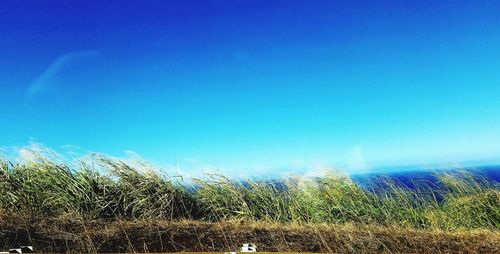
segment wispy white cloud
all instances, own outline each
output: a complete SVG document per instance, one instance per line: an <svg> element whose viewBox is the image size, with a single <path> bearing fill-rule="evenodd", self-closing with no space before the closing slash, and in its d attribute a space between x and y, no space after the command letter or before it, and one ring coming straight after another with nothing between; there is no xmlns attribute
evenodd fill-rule
<svg viewBox="0 0 500 254"><path fill-rule="evenodd" d="M349 169L353 171L363 171L369 169L369 167L366 163L363 155L362 146L360 143L353 148L351 157L349 163Z"/></svg>
<svg viewBox="0 0 500 254"><path fill-rule="evenodd" d="M14 162L19 162L28 163L46 159L48 159L54 162L61 163L65 162L65 158L54 150L47 147L40 143L31 141L26 145L20 146L16 145L0 147L0 158L7 159Z"/></svg>
<svg viewBox="0 0 500 254"><path fill-rule="evenodd" d="M46 89L50 87L51 83L51 79L56 75L69 63L80 59L87 58L97 57L99 52L96 50L85 50L73 52L59 56L56 60L51 63L49 67L42 72L34 81L30 83L26 91L26 98L28 99L32 97Z"/></svg>

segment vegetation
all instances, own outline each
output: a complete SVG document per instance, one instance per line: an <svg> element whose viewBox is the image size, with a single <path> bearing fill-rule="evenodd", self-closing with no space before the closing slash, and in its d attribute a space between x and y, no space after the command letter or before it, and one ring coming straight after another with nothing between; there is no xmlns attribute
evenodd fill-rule
<svg viewBox="0 0 500 254"><path fill-rule="evenodd" d="M17 244L31 243L39 253L87 253L182 252L224 252L238 250L242 243L249 242L255 243L260 253L264 251L275 252L370 253L500 253L500 235L497 231L487 230L459 230L454 232L434 230L422 230L385 226L350 224L307 224L301 225L293 223L247 222L243 223L238 221L220 222L148 220L108 220L86 221L71 217L27 222L13 215L5 222L0 216L0 247L5 249Z"/></svg>
<svg viewBox="0 0 500 254"><path fill-rule="evenodd" d="M59 162L43 154L32 152L30 159L15 163L2 159L0 165L0 209L6 212L14 212L35 217L56 217L69 214L88 219L108 218L135 219L157 219L170 220L191 219L207 221L246 220L287 223L353 223L387 225L426 229L440 229L445 230L482 228L487 229L500 229L500 189L497 184L466 172L441 174L437 176L439 180L438 186L422 182L410 188L386 179L370 186L361 186L347 176L333 171L320 178L292 178L279 182L252 181L236 182L219 175L211 175L188 186L176 177L168 177L145 162L128 164L119 160L94 154L74 165Z"/></svg>
<svg viewBox="0 0 500 254"><path fill-rule="evenodd" d="M343 228L377 228L379 233L385 229L391 232L418 232L422 230L434 235L443 232L454 235L483 229L486 235L474 239L490 239L492 243L499 241L500 217L500 189L498 184L466 171L442 173L436 175L438 182L415 182L410 188L389 178L382 178L370 185L361 185L349 177L338 172L332 171L319 178L291 177L278 182L248 180L241 182L228 179L220 175L210 175L187 184L182 178L169 176L145 162L129 163L100 155L93 154L75 163L65 163L46 154L32 151L24 160L15 162L7 159L0 159L0 235L4 240L9 238L2 235L2 222L16 220L19 225L28 223L30 230L43 221L72 219L84 223L98 221L139 223L152 220L164 223L210 223L254 223L253 225L280 225L288 227L316 228L336 226ZM493 244L489 251L496 251L498 246ZM325 247L320 247L321 251L332 251ZM79 235L78 240L87 239ZM458 241L455 235L450 237ZM54 236L50 240L55 243Z"/></svg>

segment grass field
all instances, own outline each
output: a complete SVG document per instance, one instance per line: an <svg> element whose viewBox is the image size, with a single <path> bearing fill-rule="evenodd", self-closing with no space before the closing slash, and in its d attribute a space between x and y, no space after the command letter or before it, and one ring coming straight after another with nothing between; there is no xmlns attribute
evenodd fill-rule
<svg viewBox="0 0 500 254"><path fill-rule="evenodd" d="M178 177L169 177L145 162L131 164L101 155L91 155L75 164L63 163L46 154L33 151L29 158L15 163L4 158L0 164L0 247L31 242L41 250L50 251L76 250L90 252L157 251L234 251L242 242L256 242L262 251L335 252L431 252L461 251L466 252L499 252L500 206L500 190L498 184L467 172L438 174L439 183L418 182L414 188L407 188L386 178L370 186L361 186L347 176L333 171L320 178L291 177L277 183L247 180L243 182L232 181L220 175L211 175L188 184Z"/></svg>
<svg viewBox="0 0 500 254"><path fill-rule="evenodd" d="M500 233L495 230L459 230L451 232L440 230L419 230L389 226L365 225L348 223L336 225L332 224L298 224L259 222L220 222L145 220L98 220L86 221L76 218L43 219L34 221L24 220L12 216L0 222L3 234L0 238L0 245L4 246L16 242L24 242L31 241L38 251L49 252L98 253L151 252L213 252L238 250L242 243L251 242L256 244L259 252L265 251L270 252L376 253L500 253Z"/></svg>

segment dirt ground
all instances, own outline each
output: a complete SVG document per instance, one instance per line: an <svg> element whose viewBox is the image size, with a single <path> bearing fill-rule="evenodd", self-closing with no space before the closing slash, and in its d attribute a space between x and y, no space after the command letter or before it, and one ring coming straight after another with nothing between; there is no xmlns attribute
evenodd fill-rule
<svg viewBox="0 0 500 254"><path fill-rule="evenodd" d="M84 221L72 218L52 220L42 220L22 219L10 216L0 216L0 250L22 245L32 244L37 252L108 253L139 252L208 252L235 251L244 243L256 243L259 252L318 252L341 253L500 253L500 231L469 231L445 232L382 227L370 225L293 225L247 222L233 222L213 223L194 221L126 221L112 220Z"/></svg>

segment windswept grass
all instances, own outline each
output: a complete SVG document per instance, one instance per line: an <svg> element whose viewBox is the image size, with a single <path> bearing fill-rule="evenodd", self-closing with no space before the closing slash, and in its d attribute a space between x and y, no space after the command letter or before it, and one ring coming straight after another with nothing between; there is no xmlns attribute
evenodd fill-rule
<svg viewBox="0 0 500 254"><path fill-rule="evenodd" d="M67 215L87 219L125 219L198 220L211 222L247 220L274 223L325 224L370 224L420 229L454 230L461 229L481 229L498 230L500 226L500 191L498 183L493 183L469 172L437 174L439 182L435 184L420 182L411 187L399 184L390 179L382 179L370 186L362 186L347 176L334 171L322 177L316 178L293 177L277 182L269 182L249 180L244 182L231 180L219 175L210 175L203 179L196 180L190 186L177 177L169 177L145 162L129 163L100 155L91 155L74 165L59 162L44 155L34 153L26 160L14 163L6 159L0 160L0 212L23 214L31 218L54 218Z"/></svg>
<svg viewBox="0 0 500 254"><path fill-rule="evenodd" d="M261 220L272 222L320 223L338 224L351 223L388 225L425 229L440 229L445 230L482 228L493 229L500 229L500 192L498 185L464 171L458 174L438 174L439 186L432 186L428 183L422 183L412 188L386 180L372 187L362 187L350 178L337 172L333 171L323 177L311 179L287 179L282 187L272 183L248 181L244 183L232 181L220 176L213 176L208 180L198 180L199 187L194 195L198 207L203 210L201 219L216 220L240 219Z"/></svg>
<svg viewBox="0 0 500 254"><path fill-rule="evenodd" d="M228 221L221 222L146 220L106 220L84 221L72 218L47 219L30 223L19 223L20 219L10 216L11 221L4 221L0 218L0 248L7 248L16 244L30 242L39 253L132 253L213 252L221 253L238 250L242 243L252 242L257 245L259 253L271 252L314 253L477 253L500 253L500 235L498 231L486 230L471 230L451 232L436 230L417 230L413 229L372 225L362 225L349 223L340 225L310 224L301 225L293 223L249 222Z"/></svg>

